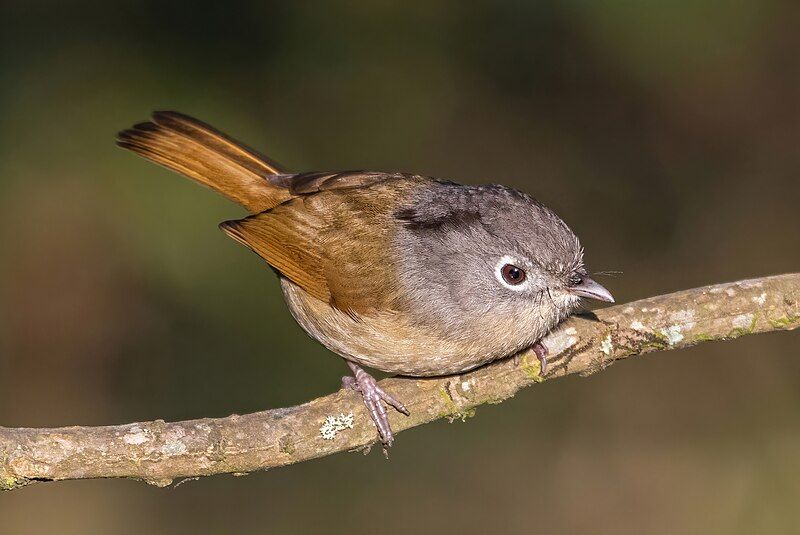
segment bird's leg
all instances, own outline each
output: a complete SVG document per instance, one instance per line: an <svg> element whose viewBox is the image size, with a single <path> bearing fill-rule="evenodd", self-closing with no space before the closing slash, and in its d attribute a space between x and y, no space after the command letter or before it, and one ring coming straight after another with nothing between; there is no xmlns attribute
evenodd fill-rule
<svg viewBox="0 0 800 535"><path fill-rule="evenodd" d="M381 440L385 447L392 446L393 437L386 409L382 402L384 402L408 417L409 412L402 403L387 393L378 385L376 380L361 367L349 361L345 361L353 373L354 377L343 377L342 382L344 387L350 387L362 393L363 400L378 430Z"/></svg>
<svg viewBox="0 0 800 535"><path fill-rule="evenodd" d="M537 341L532 347L533 350L540 363L540 375L542 375L546 372L547 368L547 357L549 352L545 346L540 342L542 341Z"/></svg>

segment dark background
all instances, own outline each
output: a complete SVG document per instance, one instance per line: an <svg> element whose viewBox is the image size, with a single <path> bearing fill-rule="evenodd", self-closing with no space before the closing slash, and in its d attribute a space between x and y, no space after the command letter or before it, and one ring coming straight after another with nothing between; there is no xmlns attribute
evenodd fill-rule
<svg viewBox="0 0 800 535"><path fill-rule="evenodd" d="M799 270L800 11L796 1L748 1L326 2L72 2L3 0L0 9L0 424L8 426L50 426L220 416L294 404L334 391L347 368L294 324L281 299L276 278L260 260L216 230L217 222L242 215L236 205L114 147L114 134L160 108L195 114L299 171L360 168L417 172L469 183L500 182L526 190L556 210L583 239L590 269L623 271L601 279L621 302L704 284ZM437 423L400 435L388 463L379 455L346 454L242 478L220 476L162 490L122 479L35 485L0 497L2 533L178 533L425 532L786 533L800 528L800 366L797 333L778 333L627 361L587 380L573 377L530 388L500 406L483 407L466 423Z"/></svg>

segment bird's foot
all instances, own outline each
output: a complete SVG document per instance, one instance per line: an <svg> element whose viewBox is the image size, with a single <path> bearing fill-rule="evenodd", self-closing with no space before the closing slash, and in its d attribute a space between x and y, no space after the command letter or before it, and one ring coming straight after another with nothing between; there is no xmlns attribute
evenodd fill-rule
<svg viewBox="0 0 800 535"><path fill-rule="evenodd" d="M388 419L386 408L382 402L386 403L404 415L408 416L409 412L403 404L385 391L378 385L376 380L361 367L347 360L347 362L355 377L343 377L342 382L343 386L352 388L362 394L363 400L378 430L381 441L385 448L391 446L393 442L393 434Z"/></svg>
<svg viewBox="0 0 800 535"><path fill-rule="evenodd" d="M548 350L541 342L542 341L538 341L531 347L540 363L540 375L546 374L548 361L547 362Z"/></svg>
<svg viewBox="0 0 800 535"><path fill-rule="evenodd" d="M547 357L549 353L548 349L539 341L530 346L540 363L540 375L543 375L546 371L548 362ZM521 359L521 353L518 353L513 356L513 364L515 367L519 366Z"/></svg>

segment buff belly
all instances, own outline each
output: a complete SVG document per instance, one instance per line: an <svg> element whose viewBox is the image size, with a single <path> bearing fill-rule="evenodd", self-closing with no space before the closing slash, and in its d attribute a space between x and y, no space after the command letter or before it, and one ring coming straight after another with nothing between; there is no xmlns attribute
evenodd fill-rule
<svg viewBox="0 0 800 535"><path fill-rule="evenodd" d="M456 374L469 370L496 359L513 353L523 347L487 347L462 341L455 342L442 339L412 325L404 315L396 313L387 313L355 318L311 296L302 289L287 279L281 277L281 284L285 299L294 318L309 334L333 352L353 362L389 373L413 376L430 376Z"/></svg>

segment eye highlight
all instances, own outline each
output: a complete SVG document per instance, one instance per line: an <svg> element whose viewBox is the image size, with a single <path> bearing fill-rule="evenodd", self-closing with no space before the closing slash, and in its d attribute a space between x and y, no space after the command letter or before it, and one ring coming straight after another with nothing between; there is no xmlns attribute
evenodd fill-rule
<svg viewBox="0 0 800 535"><path fill-rule="evenodd" d="M507 284L515 286L521 284L526 279L526 274L524 270L512 264L505 264L501 269L501 275L503 279Z"/></svg>

